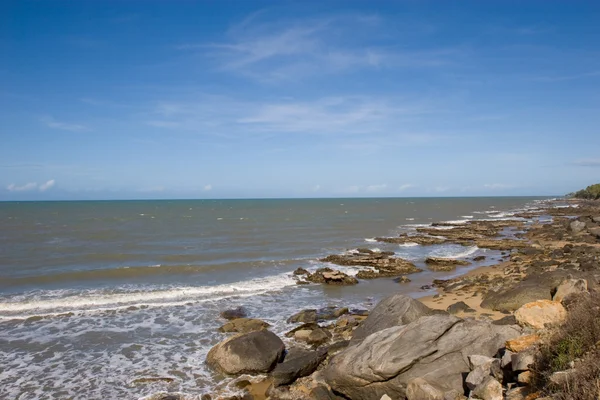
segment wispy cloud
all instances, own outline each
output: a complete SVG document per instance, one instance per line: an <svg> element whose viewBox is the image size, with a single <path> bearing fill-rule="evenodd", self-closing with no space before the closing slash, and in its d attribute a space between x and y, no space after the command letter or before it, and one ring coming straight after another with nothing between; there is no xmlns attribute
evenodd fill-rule
<svg viewBox="0 0 600 400"><path fill-rule="evenodd" d="M204 191L211 191L213 188L211 184L208 184L204 186Z"/></svg>
<svg viewBox="0 0 600 400"><path fill-rule="evenodd" d="M412 184L405 184L401 185L398 189L398 191L403 191L414 187L414 185Z"/></svg>
<svg viewBox="0 0 600 400"><path fill-rule="evenodd" d="M38 190L41 192L44 192L52 188L56 183L54 179L53 179L39 185L35 182L31 182L26 184L21 185L11 184L5 188L10 192L24 192Z"/></svg>
<svg viewBox="0 0 600 400"><path fill-rule="evenodd" d="M583 159L574 161L573 164L578 166L591 167L600 167L600 158L596 158L598 159Z"/></svg>
<svg viewBox="0 0 600 400"><path fill-rule="evenodd" d="M387 184L376 184L374 185L370 185L366 187L366 191L369 192L380 192L386 190L388 186Z"/></svg>
<svg viewBox="0 0 600 400"><path fill-rule="evenodd" d="M600 70L594 70L596 71L591 71L577 74L565 75L543 76L539 76L534 78L535 81L546 82L555 82L575 80L580 79L596 77L600 77Z"/></svg>
<svg viewBox="0 0 600 400"><path fill-rule="evenodd" d="M429 49L400 47L396 42L386 45L373 41L368 41L369 36L380 37L385 28L382 24L383 18L376 15L367 16L345 15L271 22L264 22L261 18L264 13L256 13L228 31L228 40L218 43L182 43L175 48L184 51L199 51L214 61L220 70L238 73L261 81L272 82L301 78L307 75L333 73L337 73L351 69L410 68L423 68L447 65L459 51L454 48L441 48Z"/></svg>
<svg viewBox="0 0 600 400"><path fill-rule="evenodd" d="M43 123L48 127L54 129L69 131L76 132L80 132L89 130L89 128L85 126L80 124L70 123L59 121L50 116L47 116L40 119L42 123Z"/></svg>

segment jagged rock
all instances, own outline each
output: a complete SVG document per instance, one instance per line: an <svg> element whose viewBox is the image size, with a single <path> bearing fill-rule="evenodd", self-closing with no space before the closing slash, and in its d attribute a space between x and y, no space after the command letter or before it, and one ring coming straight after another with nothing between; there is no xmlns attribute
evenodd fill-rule
<svg viewBox="0 0 600 400"><path fill-rule="evenodd" d="M524 385L528 385L531 381L532 377L532 372L530 371L525 371L518 374L517 378L517 382Z"/></svg>
<svg viewBox="0 0 600 400"><path fill-rule="evenodd" d="M410 283L411 281L408 277L404 276L400 276L402 277L395 278L394 281L394 282L399 283Z"/></svg>
<svg viewBox="0 0 600 400"><path fill-rule="evenodd" d="M227 339L213 347L208 353L206 361L209 366L218 371L226 374L259 373L269 372L281 359L286 346L277 335L267 330L261 330L243 334L239 334Z"/></svg>
<svg viewBox="0 0 600 400"><path fill-rule="evenodd" d="M316 283L320 283L332 285L353 285L358 283L357 279L342 272L337 270L333 270L330 268L319 268L316 272L311 274L305 275L305 279L310 282Z"/></svg>
<svg viewBox="0 0 600 400"><path fill-rule="evenodd" d="M465 266L471 264L467 261L446 258L432 257L427 257L425 261L431 271L449 271L453 270L458 266Z"/></svg>
<svg viewBox="0 0 600 400"><path fill-rule="evenodd" d="M443 400L467 400L467 397L463 395L462 391L455 390L451 390L444 393L444 395Z"/></svg>
<svg viewBox="0 0 600 400"><path fill-rule="evenodd" d="M470 370L473 370L477 367L482 365L491 364L495 359L495 358L487 356L479 355L469 355L468 357Z"/></svg>
<svg viewBox="0 0 600 400"><path fill-rule="evenodd" d="M238 318L244 318L248 316L248 312L244 307L240 306L237 307L232 309L225 310L220 313L220 316L225 319L230 320Z"/></svg>
<svg viewBox="0 0 600 400"><path fill-rule="evenodd" d="M505 350L505 351L501 359L501 368L508 368L510 365L512 369L512 355L514 354L516 354L509 350Z"/></svg>
<svg viewBox="0 0 600 400"><path fill-rule="evenodd" d="M451 314L457 314L461 312L469 313L474 312L476 311L473 309L464 302L460 301L449 306L446 311Z"/></svg>
<svg viewBox="0 0 600 400"><path fill-rule="evenodd" d="M525 350L529 348L538 343L540 339L539 335L535 334L527 335L518 337L514 339L508 340L506 343L506 348L513 352L520 352Z"/></svg>
<svg viewBox="0 0 600 400"><path fill-rule="evenodd" d="M303 268L299 267L293 273L293 275L308 275L309 273L309 271Z"/></svg>
<svg viewBox="0 0 600 400"><path fill-rule="evenodd" d="M273 385L276 386L287 385L293 382L297 379L309 375L316 370L319 364L327 357L327 350L317 350L319 351L314 351L290 357L290 355L286 356L284 362L276 365L275 369L270 373L273 378Z"/></svg>
<svg viewBox="0 0 600 400"><path fill-rule="evenodd" d="M600 239L600 227L593 227L595 228L590 228L589 227L588 232L594 236L598 239Z"/></svg>
<svg viewBox="0 0 600 400"><path fill-rule="evenodd" d="M360 340L371 334L393 326L404 325L412 322L425 315L431 314L433 310L413 298L400 294L396 294L385 298L379 302L369 315L353 333L352 340Z"/></svg>
<svg viewBox="0 0 600 400"><path fill-rule="evenodd" d="M508 390L507 389L505 400L528 400L528 395L531 394L531 389L527 387L519 387Z"/></svg>
<svg viewBox="0 0 600 400"><path fill-rule="evenodd" d="M529 370L530 366L534 364L535 358L533 352L524 351L514 354L512 354L511 359L511 364L513 372L525 371Z"/></svg>
<svg viewBox="0 0 600 400"><path fill-rule="evenodd" d="M536 329L543 329L546 324L555 324L563 322L566 318L567 314L565 309L560 302L548 300L539 300L524 305L515 312L515 316L519 325L530 327Z"/></svg>
<svg viewBox="0 0 600 400"><path fill-rule="evenodd" d="M221 332L230 332L245 333L259 330L270 327L270 325L262 320L249 318L237 318L230 321L222 326L218 330Z"/></svg>
<svg viewBox="0 0 600 400"><path fill-rule="evenodd" d="M346 266L364 266L374 268L371 270L362 270L355 276L360 279L370 279L380 277L386 277L397 276L422 271L414 265L414 264L404 259L392 257L393 253L385 252L379 252L375 253L355 253L340 255L331 255L319 261L328 262L339 265Z"/></svg>
<svg viewBox="0 0 600 400"><path fill-rule="evenodd" d="M470 371L466 355L477 354L491 356L504 346L505 341L518 336L521 332L518 326L496 326L487 321L465 320L446 314L425 316L407 325L394 326L369 335L360 343L349 347L332 358L323 372L324 378L333 390L355 400L377 400L384 394L400 399L406 396L406 389L408 382L415 378L426 378L444 390L461 390L463 386L463 375Z"/></svg>
<svg viewBox="0 0 600 400"><path fill-rule="evenodd" d="M316 322L317 320L317 310L315 309L306 309L308 310L303 310L293 315L287 319L288 324L289 323L298 323L300 322L305 323L309 323Z"/></svg>
<svg viewBox="0 0 600 400"><path fill-rule="evenodd" d="M557 288L556 292L553 297L554 301L562 302L565 298L571 295L575 295L587 292L588 290L588 285L587 280L583 279L565 279Z"/></svg>
<svg viewBox="0 0 600 400"><path fill-rule="evenodd" d="M287 319L287 323L311 323L313 322L330 320L338 318L343 315L349 313L349 309L346 307L339 308L337 307L326 307L318 310L314 309L309 309L303 310L293 315Z"/></svg>
<svg viewBox="0 0 600 400"><path fill-rule="evenodd" d="M379 242L398 244L412 243L416 243L423 246L430 245L436 245L445 243L446 239L436 237L432 236L414 235L410 236L406 234L403 234L398 237L376 237L375 240Z"/></svg>
<svg viewBox="0 0 600 400"><path fill-rule="evenodd" d="M572 221L569 226L571 230L574 234L577 234L581 232L585 229L586 225L584 222L579 221L575 220L577 221Z"/></svg>
<svg viewBox="0 0 600 400"><path fill-rule="evenodd" d="M499 359L491 358L491 360L482 363L476 366L472 370L467 376L465 380L465 384L469 389L473 390L485 380L489 376L493 376L497 379L502 380L503 375L502 372Z"/></svg>
<svg viewBox="0 0 600 400"><path fill-rule="evenodd" d="M573 380L573 376L576 371L575 369L570 369L568 370L555 372L550 376L549 380L552 385L560 386L568 384L569 382Z"/></svg>
<svg viewBox="0 0 600 400"><path fill-rule="evenodd" d="M432 400L443 400L444 395L444 391L435 385L428 382L424 379L420 378L416 378L407 383L406 396L407 400L421 400L425 399Z"/></svg>
<svg viewBox="0 0 600 400"><path fill-rule="evenodd" d="M503 400L503 396L502 387L501 383L492 377L490 375L484 379L482 383L477 386L473 391L471 396L473 399L488 400Z"/></svg>

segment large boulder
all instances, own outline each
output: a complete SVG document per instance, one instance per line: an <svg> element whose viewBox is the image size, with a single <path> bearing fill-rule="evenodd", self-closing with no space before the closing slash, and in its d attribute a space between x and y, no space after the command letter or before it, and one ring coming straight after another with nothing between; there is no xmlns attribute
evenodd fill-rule
<svg viewBox="0 0 600 400"><path fill-rule="evenodd" d="M518 336L522 333L518 326L494 325L487 321L464 320L446 314L425 316L407 325L391 327L369 335L360 343L349 347L332 358L329 364L323 371L324 378L333 390L355 400L378 400L385 394L393 398L405 398L408 383L417 377L433 383L442 390L463 390L463 376L470 372L468 355L475 354L486 356L494 356L507 340Z"/></svg>
<svg viewBox="0 0 600 400"><path fill-rule="evenodd" d="M577 234L584 230L586 226L585 222L579 221L575 220L577 221L572 221L569 226L570 226L571 231L575 234Z"/></svg>
<svg viewBox="0 0 600 400"><path fill-rule="evenodd" d="M228 320L232 320L238 318L244 318L248 316L248 312L243 306L239 306L235 308L222 311L220 314L221 317Z"/></svg>
<svg viewBox="0 0 600 400"><path fill-rule="evenodd" d="M515 316L519 325L529 327L536 329L543 329L546 324L557 324L562 322L566 319L567 313L564 307L560 302L548 300L540 300L534 302L528 303L519 308L515 313Z"/></svg>
<svg viewBox="0 0 600 400"><path fill-rule="evenodd" d="M552 300L562 302L566 297L573 295L577 295L588 291L588 285L587 280L583 279L567 279L558 286Z"/></svg>
<svg viewBox="0 0 600 400"><path fill-rule="evenodd" d="M324 360L327 355L327 350L321 348L321 350L309 352L298 352L297 356L292 353L287 355L284 362L277 365L271 373L273 380L273 385L278 386L290 384L300 377L308 376L317 369L318 365Z"/></svg>
<svg viewBox="0 0 600 400"><path fill-rule="evenodd" d="M524 281L511 288L505 290L493 291L489 291L484 297L480 307L503 312L509 312L514 311L523 305L538 300L545 299L549 300L552 298L551 293L551 287L548 285L540 285L534 281Z"/></svg>
<svg viewBox="0 0 600 400"><path fill-rule="evenodd" d="M267 330L261 330L237 335L227 339L213 347L208 353L206 361L209 366L220 372L233 375L247 373L266 373L273 369L277 363L281 359L285 349L285 345L278 336Z"/></svg>
<svg viewBox="0 0 600 400"><path fill-rule="evenodd" d="M361 340L373 333L395 326L408 324L418 319L423 316L433 313L434 311L417 300L402 294L398 294L389 296L380 301L370 313L366 320L355 330L352 336L353 340Z"/></svg>

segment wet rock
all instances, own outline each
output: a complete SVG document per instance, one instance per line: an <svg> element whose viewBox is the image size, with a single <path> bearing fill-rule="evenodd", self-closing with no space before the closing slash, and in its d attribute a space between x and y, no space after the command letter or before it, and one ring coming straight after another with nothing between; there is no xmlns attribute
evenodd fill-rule
<svg viewBox="0 0 600 400"><path fill-rule="evenodd" d="M425 377L445 391L454 390L460 391L463 387L463 375L470 371L466 355L475 354L491 356L504 346L505 341L520 335L520 327L497 326L485 321L471 320L463 320L446 314L426 316L406 325L391 327L369 335L361 343L351 346L336 355L322 372L325 379L333 390L353 399L364 400L379 400L384 393L393 398L404 398L408 384L412 379Z"/></svg>
<svg viewBox="0 0 600 400"><path fill-rule="evenodd" d="M287 323L307 323L337 319L341 316L350 312L347 307L326 307L318 310L314 309L309 309L303 310L293 315L287 319Z"/></svg>
<svg viewBox="0 0 600 400"><path fill-rule="evenodd" d="M393 281L397 283L410 283L411 281L408 277L404 276L400 276L402 277L395 278Z"/></svg>
<svg viewBox="0 0 600 400"><path fill-rule="evenodd" d="M489 375L486 379L473 390L471 398L475 399L486 400L503 400L502 385L497 380L490 376Z"/></svg>
<svg viewBox="0 0 600 400"><path fill-rule="evenodd" d="M308 275L309 273L309 271L303 268L299 267L293 273L293 275Z"/></svg>
<svg viewBox="0 0 600 400"><path fill-rule="evenodd" d="M358 283L358 280L354 277L348 275L340 271L329 268L321 268L314 273L305 275L305 279L310 282L317 283L332 285L353 285Z"/></svg>
<svg viewBox="0 0 600 400"><path fill-rule="evenodd" d="M269 327L270 325L262 320L249 318L237 318L230 321L222 326L218 330L221 332L230 332L245 333L259 330L264 329Z"/></svg>
<svg viewBox="0 0 600 400"><path fill-rule="evenodd" d="M225 310L220 313L220 316L225 319L230 320L238 318L244 318L248 316L248 312L244 307L240 306L237 307L232 309Z"/></svg>
<svg viewBox="0 0 600 400"><path fill-rule="evenodd" d="M407 400L421 400L425 399L432 400L443 400L444 396L444 391L435 385L428 382L422 378L416 378L407 383L406 396Z"/></svg>
<svg viewBox="0 0 600 400"><path fill-rule="evenodd" d="M471 264L467 261L446 258L432 257L427 257L425 261L431 271L449 271L453 270L458 266L465 266Z"/></svg>
<svg viewBox="0 0 600 400"><path fill-rule="evenodd" d="M473 309L464 302L460 301L449 306L446 311L451 314L457 314L461 312L470 313L475 312L475 310Z"/></svg>
<svg viewBox="0 0 600 400"><path fill-rule="evenodd" d="M566 279L557 287L556 292L553 297L554 301L562 302L566 298L571 295L577 295L588 292L588 285L587 280L583 279Z"/></svg>
<svg viewBox="0 0 600 400"><path fill-rule="evenodd" d="M273 385L276 386L287 385L293 382L300 377L308 376L316 370L318 366L327 356L327 352L323 350L320 350L302 354L296 357L292 357L286 356L284 363L279 363L271 373L273 380Z"/></svg>
<svg viewBox="0 0 600 400"><path fill-rule="evenodd" d="M263 373L271 371L281 359L285 349L285 345L278 336L267 330L258 331L237 335L227 339L213 347L208 353L206 361L211 368L223 373L233 375L247 373Z"/></svg>
<svg viewBox="0 0 600 400"><path fill-rule="evenodd" d="M317 320L317 310L315 309L306 309L308 310L303 310L293 315L287 319L288 324L289 323L309 323L316 322Z"/></svg>
<svg viewBox="0 0 600 400"><path fill-rule="evenodd" d="M477 256L473 258L474 263L475 262L479 262L482 261L486 259L486 256L482 255L478 256Z"/></svg>
<svg viewBox="0 0 600 400"><path fill-rule="evenodd" d="M557 324L563 322L566 318L567 314L565 309L560 302L548 300L539 300L524 305L515 312L515 316L519 325L529 327L536 329L543 329L546 324Z"/></svg>
<svg viewBox="0 0 600 400"><path fill-rule="evenodd" d="M386 277L397 276L421 271L412 263L400 258L392 257L389 253L382 252L373 254L355 253L341 255L331 255L319 261L328 262L339 265L346 266L361 266L373 268L369 270L362 270L355 276L360 279L370 279L380 277Z"/></svg>
<svg viewBox="0 0 600 400"><path fill-rule="evenodd" d="M436 237L432 236L414 235L410 236L406 234L403 234L398 237L377 237L374 239L380 242L398 244L412 243L416 243L423 246L430 245L437 245L445 243L446 239Z"/></svg>
<svg viewBox="0 0 600 400"><path fill-rule="evenodd" d="M370 313L366 320L353 332L353 340L361 340L371 334L393 326L409 324L423 316L431 314L434 311L422 303L408 296L400 294L389 296L380 301Z"/></svg>

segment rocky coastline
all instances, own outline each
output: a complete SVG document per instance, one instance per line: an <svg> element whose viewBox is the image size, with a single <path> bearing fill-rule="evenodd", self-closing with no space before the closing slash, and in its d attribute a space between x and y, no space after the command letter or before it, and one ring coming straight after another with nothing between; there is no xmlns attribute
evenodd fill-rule
<svg viewBox="0 0 600 400"><path fill-rule="evenodd" d="M243 308L223 311L224 324L219 331L231 334L209 351L206 362L215 372L234 378L223 393L204 394L202 400L266 399L299 400L309 399L396 400L452 400L465 399L500 400L553 399L552 394L535 384L536 372L533 368L542 345L568 317L572 305L598 291L600 274L600 202L572 201L569 207L555 207L551 202L545 208L516 215L518 219L469 221L459 224L439 222L396 237L379 237L374 240L387 243L430 245L448 243L503 251L502 260L497 264L479 268L455 278L430 282L438 294L416 299L398 293L383 299L371 310L361 310L344 307L301 310L288 318L289 330L282 339L271 332L266 322L251 318ZM355 277L330 267L311 272L301 268L293 272L298 284L349 285L360 284L360 279L393 278L399 282L411 281L406 275L422 271L417 266L388 252L358 249L343 255L331 255L320 260L331 264L361 268ZM424 262L431 271L452 271L458 266L468 265L470 261L431 257ZM158 393L148 398L152 400L182 400L188 398L179 393ZM559 381L575 367L571 365L569 370L555 372L549 379Z"/></svg>

